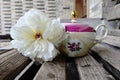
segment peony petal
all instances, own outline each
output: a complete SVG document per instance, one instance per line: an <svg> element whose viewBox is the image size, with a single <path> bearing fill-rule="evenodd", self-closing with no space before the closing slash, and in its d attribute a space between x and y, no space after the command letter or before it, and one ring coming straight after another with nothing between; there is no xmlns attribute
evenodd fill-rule
<svg viewBox="0 0 120 80"><path fill-rule="evenodd" d="M35 31L34 33L33 30L31 28L27 27L12 27L10 33L12 38L18 40L25 40L26 41L30 40L34 40Z"/></svg>
<svg viewBox="0 0 120 80"><path fill-rule="evenodd" d="M13 48L17 48L19 52L20 50L21 54L23 52L34 42L29 41L25 42L26 41L13 40L11 41L11 45Z"/></svg>
<svg viewBox="0 0 120 80"><path fill-rule="evenodd" d="M65 33L65 32L62 25L61 25L59 20L55 19L57 20L54 20L50 23L49 24L46 29L46 30L43 34L43 38L46 39L55 44L56 43L60 42L63 37Z"/></svg>
<svg viewBox="0 0 120 80"><path fill-rule="evenodd" d="M35 31L40 32L42 32L43 33L46 27L48 22L50 21L48 17L46 16L48 15L36 9L30 9L29 11L25 13L23 17L22 17L16 22L18 23L14 25L18 27L25 26L29 27Z"/></svg>
<svg viewBox="0 0 120 80"><path fill-rule="evenodd" d="M24 16L20 17L16 24L14 25L18 27L25 26L29 26L29 24L27 24L26 19L26 18L27 17Z"/></svg>
<svg viewBox="0 0 120 80"><path fill-rule="evenodd" d="M41 42L40 40L41 51L39 51L38 55L37 53L37 58L39 58L43 60L44 61L52 61L53 59L54 58L55 58L57 54L57 50L55 48L53 44L48 41L44 40L42 40ZM38 48L38 50L39 50L39 49Z"/></svg>
<svg viewBox="0 0 120 80"><path fill-rule="evenodd" d="M45 30L47 23L48 21L49 23L49 17L48 19L47 14L43 13L40 11L36 9L32 9L30 10L26 13L25 14L24 16L27 24L31 27L33 28L38 32L43 32Z"/></svg>
<svg viewBox="0 0 120 80"><path fill-rule="evenodd" d="M12 43L12 47L13 45L15 49L16 48L25 56L29 57L33 60L35 59L33 58L38 58L43 61L40 62L45 61L52 61L53 59L53 57L54 59L57 54L57 51L54 46L53 44L48 41L44 40L37 40L34 42L28 42L28 43L20 41L14 40L10 43Z"/></svg>

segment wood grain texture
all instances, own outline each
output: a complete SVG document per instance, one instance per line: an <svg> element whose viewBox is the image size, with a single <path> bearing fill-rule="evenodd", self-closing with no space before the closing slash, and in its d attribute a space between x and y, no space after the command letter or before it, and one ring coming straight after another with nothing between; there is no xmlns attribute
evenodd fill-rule
<svg viewBox="0 0 120 80"><path fill-rule="evenodd" d="M65 75L66 77L65 72L65 58L64 58L60 56L61 57L56 57L56 59L55 59L51 62L47 62L43 63L41 67L35 77L34 80L65 80Z"/></svg>
<svg viewBox="0 0 120 80"><path fill-rule="evenodd" d="M1 63L9 58L17 53L18 53L16 49L12 49L14 50L11 50L5 53L0 55L0 63Z"/></svg>
<svg viewBox="0 0 120 80"><path fill-rule="evenodd" d="M107 17L107 20L119 20L120 18L120 4L118 4L116 5L110 8L112 9L108 11L110 12L107 13L109 13ZM119 1L120 0L118 0L118 1ZM112 10L112 11L111 12L111 10Z"/></svg>
<svg viewBox="0 0 120 80"><path fill-rule="evenodd" d="M11 49L7 50L0 50L0 55L7 52L13 50Z"/></svg>
<svg viewBox="0 0 120 80"><path fill-rule="evenodd" d="M18 75L19 72L23 70L21 69L25 69L23 68L28 64L30 63L28 62L32 61L26 57L25 57L17 51L15 50L11 50L13 51L10 51L4 54L0 55L0 80L13 80L14 79L16 75Z"/></svg>
<svg viewBox="0 0 120 80"><path fill-rule="evenodd" d="M120 37L120 30L118 29L109 29L108 35L111 36L115 36L118 37L116 36Z"/></svg>
<svg viewBox="0 0 120 80"><path fill-rule="evenodd" d="M120 80L120 71L117 69L112 65L105 60L100 56L99 55L99 54L92 50L90 50L89 53L95 60L101 64L102 64L102 65L106 71L108 71L116 80Z"/></svg>
<svg viewBox="0 0 120 80"><path fill-rule="evenodd" d="M98 53L101 57L107 61L112 65L119 70L120 70L120 50L116 48L108 46L109 45L104 45L98 44L91 49Z"/></svg>
<svg viewBox="0 0 120 80"><path fill-rule="evenodd" d="M102 41L108 44L113 45L119 47L120 47L120 36L108 36Z"/></svg>
<svg viewBox="0 0 120 80"><path fill-rule="evenodd" d="M78 68L80 78L82 78L79 80L114 80L114 79L102 66L102 65L97 62L96 63L96 59L95 61L90 55L89 55L76 59L76 63Z"/></svg>

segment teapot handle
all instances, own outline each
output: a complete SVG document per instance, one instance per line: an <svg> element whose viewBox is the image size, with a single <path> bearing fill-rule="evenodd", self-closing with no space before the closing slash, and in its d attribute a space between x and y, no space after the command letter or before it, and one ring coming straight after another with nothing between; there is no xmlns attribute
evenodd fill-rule
<svg viewBox="0 0 120 80"><path fill-rule="evenodd" d="M100 29L102 26L105 30L105 32L103 36L98 40L101 41L106 38L107 35L109 30L108 29L106 25L102 24L98 25L95 29L97 32L99 28Z"/></svg>

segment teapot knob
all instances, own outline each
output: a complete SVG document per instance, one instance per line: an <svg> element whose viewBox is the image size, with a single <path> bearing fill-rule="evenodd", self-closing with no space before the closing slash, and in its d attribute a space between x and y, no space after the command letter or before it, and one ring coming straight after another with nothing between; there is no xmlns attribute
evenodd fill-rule
<svg viewBox="0 0 120 80"><path fill-rule="evenodd" d="M73 21L77 19L78 18L78 14L76 10L75 10L71 12L71 17Z"/></svg>

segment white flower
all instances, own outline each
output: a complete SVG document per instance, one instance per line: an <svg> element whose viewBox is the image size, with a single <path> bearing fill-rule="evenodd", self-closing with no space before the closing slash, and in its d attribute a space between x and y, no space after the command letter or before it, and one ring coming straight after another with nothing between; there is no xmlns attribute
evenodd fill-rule
<svg viewBox="0 0 120 80"><path fill-rule="evenodd" d="M54 20L50 20L46 15L46 14L43 13L36 9L33 9L29 10L27 13L26 12L24 16L19 19L15 25L11 29L11 33L10 31L11 37L15 40L11 40L13 41L11 42L13 47L18 49L23 55L29 57L34 60L36 58L38 58L43 61L50 61L57 55L57 51L54 45L56 45L62 38L64 34L64 30L61 26L60 21L58 19Z"/></svg>

